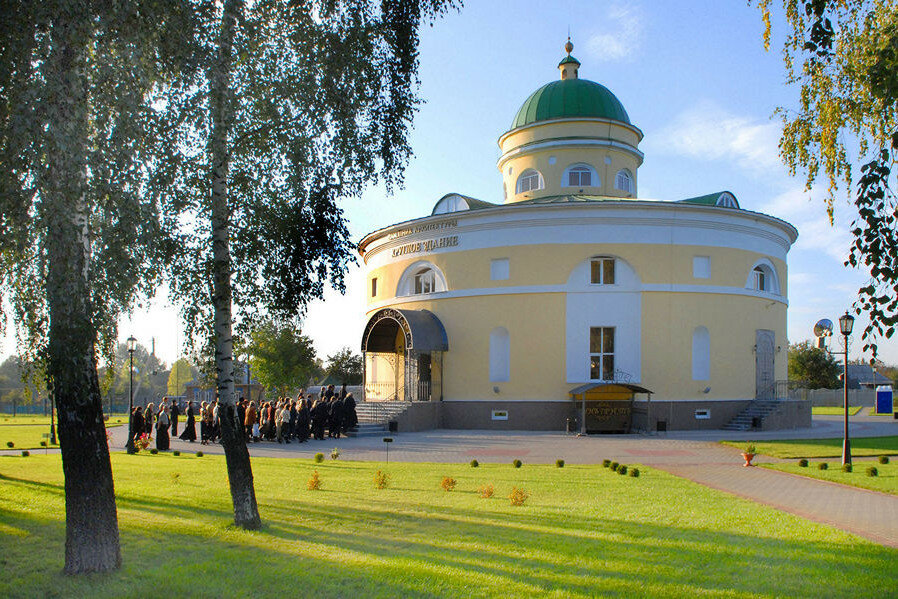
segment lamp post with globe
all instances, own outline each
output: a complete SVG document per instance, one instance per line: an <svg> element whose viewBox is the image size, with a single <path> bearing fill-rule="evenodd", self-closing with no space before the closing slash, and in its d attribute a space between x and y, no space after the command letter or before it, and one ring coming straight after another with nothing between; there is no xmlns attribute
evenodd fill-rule
<svg viewBox="0 0 898 599"><path fill-rule="evenodd" d="M842 465L852 464L849 433L848 388L848 359L849 337L853 329L854 319L847 311L839 319L840 332L844 339L844 352L836 352L826 349L825 339L833 334L833 323L828 319L821 319L815 324L814 333L817 338L817 346L832 355L843 355L843 404L844 408Z"/></svg>

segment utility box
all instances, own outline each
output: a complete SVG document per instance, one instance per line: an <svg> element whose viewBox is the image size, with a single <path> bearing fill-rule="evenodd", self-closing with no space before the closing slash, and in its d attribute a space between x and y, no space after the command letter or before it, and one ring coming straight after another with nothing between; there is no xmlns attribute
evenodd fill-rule
<svg viewBox="0 0 898 599"><path fill-rule="evenodd" d="M878 414L889 414L894 412L893 393L893 389L889 386L881 386L876 388L875 411Z"/></svg>

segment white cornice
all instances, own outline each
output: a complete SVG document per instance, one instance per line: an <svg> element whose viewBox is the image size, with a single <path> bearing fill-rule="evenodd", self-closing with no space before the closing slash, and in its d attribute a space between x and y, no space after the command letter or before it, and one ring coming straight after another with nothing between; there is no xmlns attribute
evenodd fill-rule
<svg viewBox="0 0 898 599"><path fill-rule="evenodd" d="M598 147L613 148L633 155L641 165L644 160L644 154L636 148L628 144L614 140L599 138L577 137L579 138L558 138L538 141L515 147L502 155L497 162L497 167L501 171L509 160L518 157L552 149L565 148L593 148Z"/></svg>

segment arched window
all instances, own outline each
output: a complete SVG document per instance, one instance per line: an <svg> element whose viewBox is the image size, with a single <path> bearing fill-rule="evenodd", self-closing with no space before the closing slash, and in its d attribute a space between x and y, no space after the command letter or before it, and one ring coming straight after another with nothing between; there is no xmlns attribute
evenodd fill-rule
<svg viewBox="0 0 898 599"><path fill-rule="evenodd" d="M710 379L710 340L708 328L700 326L694 329L692 341L692 379L702 381Z"/></svg>
<svg viewBox="0 0 898 599"><path fill-rule="evenodd" d="M776 294L780 294L780 287L777 274L774 266L768 259L761 259L753 265L746 284L746 288L758 291Z"/></svg>
<svg viewBox="0 0 898 599"><path fill-rule="evenodd" d="M621 169L617 174L615 180L615 188L628 193L634 193L633 177L631 173L628 169Z"/></svg>
<svg viewBox="0 0 898 599"><path fill-rule="evenodd" d="M489 362L490 382L506 382L510 380L510 342L508 330L503 327L496 327L490 332L489 339Z"/></svg>
<svg viewBox="0 0 898 599"><path fill-rule="evenodd" d="M599 179L594 169L585 164L577 164L569 167L564 173L562 177L562 187L577 187L600 186Z"/></svg>
<svg viewBox="0 0 898 599"><path fill-rule="evenodd" d="M523 193L544 188L543 179L539 172L533 169L527 169L518 177L516 188L516 193Z"/></svg>
<svg viewBox="0 0 898 599"><path fill-rule="evenodd" d="M427 261L418 261L406 268L399 281L396 296L409 296L445 292L448 288L445 276L435 265Z"/></svg>

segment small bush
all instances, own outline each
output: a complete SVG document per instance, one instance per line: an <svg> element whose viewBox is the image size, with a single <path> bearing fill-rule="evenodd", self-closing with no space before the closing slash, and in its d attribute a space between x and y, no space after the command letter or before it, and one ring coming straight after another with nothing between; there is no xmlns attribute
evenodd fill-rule
<svg viewBox="0 0 898 599"><path fill-rule="evenodd" d="M565 461L562 459L557 459L555 463L557 468L563 468L565 465Z"/></svg>
<svg viewBox="0 0 898 599"><path fill-rule="evenodd" d="M474 459L472 459L470 463L470 466L474 468L475 468L479 467L479 463L478 460Z"/></svg>
<svg viewBox="0 0 898 599"><path fill-rule="evenodd" d="M602 463L602 466L606 468L609 468L611 463L611 460L607 459L604 459Z"/></svg>
<svg viewBox="0 0 898 599"><path fill-rule="evenodd" d="M158 453L158 449L156 448L152 448L148 451L153 455L159 454Z"/></svg>
<svg viewBox="0 0 898 599"><path fill-rule="evenodd" d="M521 460L519 459L515 459L512 463L515 468L521 468L522 464L523 464Z"/></svg>
<svg viewBox="0 0 898 599"><path fill-rule="evenodd" d="M887 456L880 456L879 459L879 463L882 464L889 464L889 457Z"/></svg>
<svg viewBox="0 0 898 599"><path fill-rule="evenodd" d="M9 448L13 448L14 446L14 442L10 441L7 441L6 446Z"/></svg>
<svg viewBox="0 0 898 599"><path fill-rule="evenodd" d="M40 446L43 447L47 447L48 445L47 441L46 440L42 440L41 442L40 440Z"/></svg>
<svg viewBox="0 0 898 599"><path fill-rule="evenodd" d="M529 494L525 490L514 487L513 488L508 497L512 505L517 506L525 505L524 504L529 497Z"/></svg>
<svg viewBox="0 0 898 599"><path fill-rule="evenodd" d="M807 459L800 459L798 462L798 466L801 467L808 467L809 462L808 461Z"/></svg>
<svg viewBox="0 0 898 599"><path fill-rule="evenodd" d="M445 491L449 492L453 490L456 486L457 482L455 478L449 477L443 477L441 482L441 486Z"/></svg>
<svg viewBox="0 0 898 599"><path fill-rule="evenodd" d="M866 474L871 477L875 477L878 476L878 469L874 466L869 466L866 470Z"/></svg>
<svg viewBox="0 0 898 599"><path fill-rule="evenodd" d="M827 470L828 468L828 464L824 462L818 464L818 469L821 470Z"/></svg>
<svg viewBox="0 0 898 599"><path fill-rule="evenodd" d="M490 484L486 484L479 487L478 492L479 496L486 499L491 498L494 494L494 487Z"/></svg>
<svg viewBox="0 0 898 599"><path fill-rule="evenodd" d="M612 471L616 471L619 465L619 463L615 461L612 461L609 466L609 467Z"/></svg>
<svg viewBox="0 0 898 599"><path fill-rule="evenodd" d="M374 476L374 484L377 489L384 489L388 487L389 483L389 475L385 473L378 469Z"/></svg>
<svg viewBox="0 0 898 599"><path fill-rule="evenodd" d="M330 456L332 460L337 460L340 456L340 450L337 448L335 448L331 451Z"/></svg>
<svg viewBox="0 0 898 599"><path fill-rule="evenodd" d="M324 454L320 452L314 455L314 460L316 463L320 463L324 461Z"/></svg>
<svg viewBox="0 0 898 599"><path fill-rule="evenodd" d="M30 452L26 450L23 450L21 453L22 457L28 457L30 456Z"/></svg>
<svg viewBox="0 0 898 599"><path fill-rule="evenodd" d="M640 472L638 468L633 468L629 470L629 476L632 477L637 478L640 476Z"/></svg>
<svg viewBox="0 0 898 599"><path fill-rule="evenodd" d="M173 456L180 456L180 451L178 450L174 450L173 452Z"/></svg>
<svg viewBox="0 0 898 599"><path fill-rule="evenodd" d="M317 470L315 470L308 480L307 483L307 489L311 491L314 490L321 490L321 483L319 474Z"/></svg>
<svg viewBox="0 0 898 599"><path fill-rule="evenodd" d="M202 451L197 451L195 455L199 458L203 457L204 455Z"/></svg>
<svg viewBox="0 0 898 599"><path fill-rule="evenodd" d="M851 473L853 470L852 464L843 464L841 468L841 472Z"/></svg>
<svg viewBox="0 0 898 599"><path fill-rule="evenodd" d="M628 470L628 466L622 464L620 465L619 465L617 470L618 474L622 475L626 475Z"/></svg>

